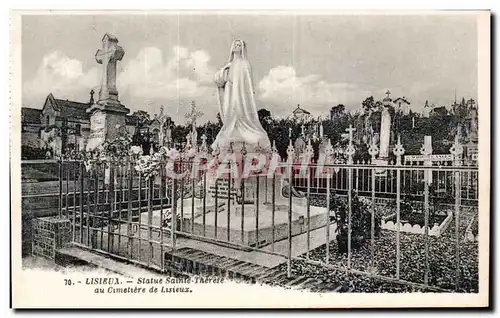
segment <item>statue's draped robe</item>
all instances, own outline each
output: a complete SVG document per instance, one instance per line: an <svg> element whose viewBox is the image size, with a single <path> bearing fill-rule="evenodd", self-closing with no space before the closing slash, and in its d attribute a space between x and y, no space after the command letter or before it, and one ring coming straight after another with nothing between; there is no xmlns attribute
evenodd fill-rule
<svg viewBox="0 0 500 318"><path fill-rule="evenodd" d="M214 150L217 146L224 148L228 147L230 142L233 142L233 146L238 147L244 142L248 151L251 151L258 145L262 148L270 150L271 146L268 136L262 127L259 120L254 95L251 67L248 59L238 58L234 58L228 67L222 69L215 74L215 81L218 86L218 99L223 126L212 146Z"/></svg>

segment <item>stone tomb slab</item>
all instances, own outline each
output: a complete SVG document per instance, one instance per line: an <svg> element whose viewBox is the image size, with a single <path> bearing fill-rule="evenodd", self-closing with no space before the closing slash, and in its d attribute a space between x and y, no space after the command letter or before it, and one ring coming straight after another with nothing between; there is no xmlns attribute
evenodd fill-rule
<svg viewBox="0 0 500 318"><path fill-rule="evenodd" d="M192 222L192 217L189 213L183 216L182 231L205 237L252 247L261 247L271 244L273 240L273 228L274 230L274 242L279 241L288 237L288 215L289 211L288 206L282 205L277 205L274 214L274 224L272 216L272 208L271 204L260 204L257 219L257 209L255 205L251 205L245 204L243 207L235 203L228 209L226 204L220 206L216 214L214 205L206 208L205 216L197 214ZM325 226L327 220L326 209L312 206L310 208L309 219L307 216L307 208L303 206L292 207L292 236L307 232L309 222L309 229L312 230Z"/></svg>
<svg viewBox="0 0 500 318"><path fill-rule="evenodd" d="M228 200L228 188L221 184L216 203L213 192L208 194L206 199L192 198L182 200L178 206L178 214L180 218L182 231L209 239L214 239L235 246L234 244L251 247L262 247L273 243L273 231L275 243L288 237L288 229L289 199L280 194L276 194L273 221L273 208L272 203L267 202L265 190L271 188L266 178L260 178L258 210L256 202L242 204L235 201L232 194ZM327 222L327 208L310 206L309 216L307 210L307 202L306 198L292 197L292 204L291 220L292 228L292 237L304 233L325 226ZM249 186L255 188L255 182Z"/></svg>

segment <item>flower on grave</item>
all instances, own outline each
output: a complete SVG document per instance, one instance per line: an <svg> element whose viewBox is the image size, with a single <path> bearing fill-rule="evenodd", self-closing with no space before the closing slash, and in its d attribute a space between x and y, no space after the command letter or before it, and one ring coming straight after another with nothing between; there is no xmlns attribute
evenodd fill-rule
<svg viewBox="0 0 500 318"><path fill-rule="evenodd" d="M134 155L142 155L143 153L142 147L138 146L134 146L130 147L130 153Z"/></svg>
<svg viewBox="0 0 500 318"><path fill-rule="evenodd" d="M177 149L173 148L167 150L166 155L167 157L173 160L177 159L180 155L179 151Z"/></svg>
<svg viewBox="0 0 500 318"><path fill-rule="evenodd" d="M188 149L185 153L186 158L190 158L189 159L193 158L196 154L196 150L193 148L189 148L191 149Z"/></svg>
<svg viewBox="0 0 500 318"><path fill-rule="evenodd" d="M169 149L165 146L161 146L158 151L160 154L165 155L168 153Z"/></svg>
<svg viewBox="0 0 500 318"><path fill-rule="evenodd" d="M105 153L100 153L99 156L98 160L104 162L107 160L107 157Z"/></svg>
<svg viewBox="0 0 500 318"><path fill-rule="evenodd" d="M92 161L90 160L86 160L84 161L84 165L85 167L87 172L91 170L90 169L92 168Z"/></svg>

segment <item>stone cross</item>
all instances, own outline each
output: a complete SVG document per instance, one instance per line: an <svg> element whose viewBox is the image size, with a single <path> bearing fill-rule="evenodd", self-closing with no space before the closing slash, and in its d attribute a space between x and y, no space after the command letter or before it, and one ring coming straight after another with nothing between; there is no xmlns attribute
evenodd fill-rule
<svg viewBox="0 0 500 318"><path fill-rule="evenodd" d="M421 154L425 156L424 162L424 166L432 166L431 156L433 151L432 146L432 136L424 136L424 143L420 150ZM430 170L424 170L424 180L426 180L428 184L432 184L432 171Z"/></svg>
<svg viewBox="0 0 500 318"><path fill-rule="evenodd" d="M305 127L303 123L301 126L301 133L304 138L305 136Z"/></svg>
<svg viewBox="0 0 500 318"><path fill-rule="evenodd" d="M388 89L386 93L384 93L388 96L386 97L390 97L391 92L390 92Z"/></svg>
<svg viewBox="0 0 500 318"><path fill-rule="evenodd" d="M196 120L203 115L203 112L197 111L196 109L196 105L194 101L192 101L191 104L191 112L187 113L185 116L191 126L191 136L193 144L196 145L197 143L196 121Z"/></svg>
<svg viewBox="0 0 500 318"><path fill-rule="evenodd" d="M184 117L188 120L188 124L192 125L190 126L196 125L196 120L203 115L203 112L198 111L196 110L196 106L194 101L192 101L191 104L191 112L187 113Z"/></svg>
<svg viewBox="0 0 500 318"><path fill-rule="evenodd" d="M103 65L103 74L100 91L99 92L99 100L107 100L109 99L118 100L118 92L116 88L116 62L122 60L125 52L122 47L118 45L118 39L107 32L102 39L102 49L99 49L96 53L95 58L98 63Z"/></svg>
<svg viewBox="0 0 500 318"><path fill-rule="evenodd" d="M353 143L353 132L357 130L351 126L353 125L349 125L349 128L345 129L347 130L345 131L349 133L349 143L346 149L346 152L345 152L348 156L348 163L351 164L352 164L353 160L353 156L355 153L355 149Z"/></svg>

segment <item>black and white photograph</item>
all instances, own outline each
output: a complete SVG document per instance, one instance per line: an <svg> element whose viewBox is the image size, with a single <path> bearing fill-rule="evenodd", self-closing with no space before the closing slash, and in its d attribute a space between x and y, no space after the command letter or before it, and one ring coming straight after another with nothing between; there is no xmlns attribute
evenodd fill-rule
<svg viewBox="0 0 500 318"><path fill-rule="evenodd" d="M490 126L490 11L414 11L396 12L201 11L102 11L11 11L13 77L11 81L11 132L12 198L13 307L190 308L264 307L286 308L413 307L483 307L489 304Z"/></svg>

